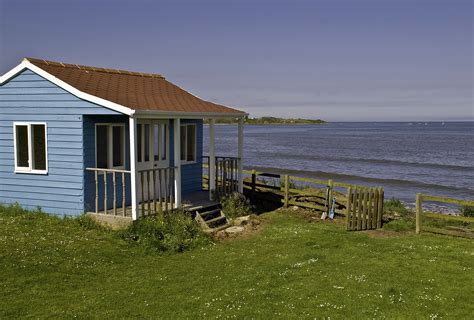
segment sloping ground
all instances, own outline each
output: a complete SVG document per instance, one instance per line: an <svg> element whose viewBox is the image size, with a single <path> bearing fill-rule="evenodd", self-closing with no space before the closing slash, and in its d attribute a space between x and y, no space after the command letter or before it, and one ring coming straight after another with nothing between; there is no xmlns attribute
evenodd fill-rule
<svg viewBox="0 0 474 320"><path fill-rule="evenodd" d="M56 318L88 317L101 318L222 318L226 317L283 318L312 318L316 317L345 318L470 318L474 312L474 305L470 303L474 278L474 248L472 240L425 234L418 236L408 233L387 237L371 237L365 232L346 232L343 225L327 222L312 222L281 211L264 215L263 229L252 236L225 242L180 254L166 255L147 254L138 246L134 246L122 240L112 231L89 230L72 221L42 216L0 214L0 318L5 319L32 317L37 318L51 317Z"/></svg>

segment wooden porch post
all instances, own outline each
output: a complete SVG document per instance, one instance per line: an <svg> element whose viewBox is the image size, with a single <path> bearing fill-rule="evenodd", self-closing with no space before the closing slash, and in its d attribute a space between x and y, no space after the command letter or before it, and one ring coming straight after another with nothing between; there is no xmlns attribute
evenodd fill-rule
<svg viewBox="0 0 474 320"><path fill-rule="evenodd" d="M208 162L209 168L209 198L210 200L214 200L215 191L216 187L216 182L215 178L216 174L215 161L215 119L210 119L209 122L209 164Z"/></svg>
<svg viewBox="0 0 474 320"><path fill-rule="evenodd" d="M180 119L176 118L173 123L174 141L174 159L175 173L174 177L175 199L175 208L179 208L181 205L181 148L180 141L181 143L180 134Z"/></svg>
<svg viewBox="0 0 474 320"><path fill-rule="evenodd" d="M238 122L238 159L239 157L238 164L238 191L239 193L243 193L243 138L244 140L243 133L244 119L240 118Z"/></svg>
<svg viewBox="0 0 474 320"><path fill-rule="evenodd" d="M131 190L132 220L137 220L138 216L137 208L138 208L136 183L137 179L137 168L136 164L137 156L137 151L136 147L137 143L136 128L136 119L133 117L129 117L129 132L130 154L130 161L131 183Z"/></svg>

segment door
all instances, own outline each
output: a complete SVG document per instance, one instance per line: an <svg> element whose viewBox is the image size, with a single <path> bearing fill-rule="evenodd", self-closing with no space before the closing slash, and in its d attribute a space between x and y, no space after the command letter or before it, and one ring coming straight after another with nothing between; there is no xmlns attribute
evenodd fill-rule
<svg viewBox="0 0 474 320"><path fill-rule="evenodd" d="M163 168L169 167L169 120L138 120L137 127L137 167L138 173L137 190L138 194L137 197L139 202L150 199L153 199L155 192L154 192L161 180L156 175L155 185L153 184L151 172L141 174L140 171L145 170ZM164 187L164 180L162 183L162 187Z"/></svg>

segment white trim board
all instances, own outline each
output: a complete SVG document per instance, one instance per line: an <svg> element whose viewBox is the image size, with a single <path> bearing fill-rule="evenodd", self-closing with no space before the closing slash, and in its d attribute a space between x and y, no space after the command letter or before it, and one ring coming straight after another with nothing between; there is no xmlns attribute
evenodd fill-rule
<svg viewBox="0 0 474 320"><path fill-rule="evenodd" d="M33 64L25 58L21 63L0 77L0 86L4 83L21 72L26 69L30 70L68 92L79 98L123 114L130 116L134 115L136 113L141 118L185 118L189 119L196 118L242 118L249 115L246 113L202 112L183 112L151 110L147 111L141 110L136 110L84 92L77 89L37 66Z"/></svg>
<svg viewBox="0 0 474 320"><path fill-rule="evenodd" d="M13 130L14 152L14 173L27 174L34 174L47 175L49 170L48 157L48 127L46 122L18 122L14 121L13 124ZM34 149L31 130L33 125L44 125L45 143L45 170L33 169L34 159L33 151ZM27 126L27 136L28 158L28 167L18 167L17 144L16 126Z"/></svg>

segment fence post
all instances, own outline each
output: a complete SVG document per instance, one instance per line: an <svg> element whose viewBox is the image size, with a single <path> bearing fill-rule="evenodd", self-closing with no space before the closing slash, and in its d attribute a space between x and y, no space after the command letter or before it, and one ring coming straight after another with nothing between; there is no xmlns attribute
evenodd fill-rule
<svg viewBox="0 0 474 320"><path fill-rule="evenodd" d="M284 204L285 208L288 208L289 204L289 175L285 175L284 178Z"/></svg>
<svg viewBox="0 0 474 320"><path fill-rule="evenodd" d="M422 205L422 195L421 193L417 193L416 196L416 234L419 234L421 230L421 223Z"/></svg>
<svg viewBox="0 0 474 320"><path fill-rule="evenodd" d="M347 230L351 230L351 214L352 198L351 200L352 194L352 188L350 187L348 187L347 191L347 195L346 214L346 228Z"/></svg>
<svg viewBox="0 0 474 320"><path fill-rule="evenodd" d="M252 183L251 187L253 192L255 192L256 188L256 172L254 168L252 171Z"/></svg>

